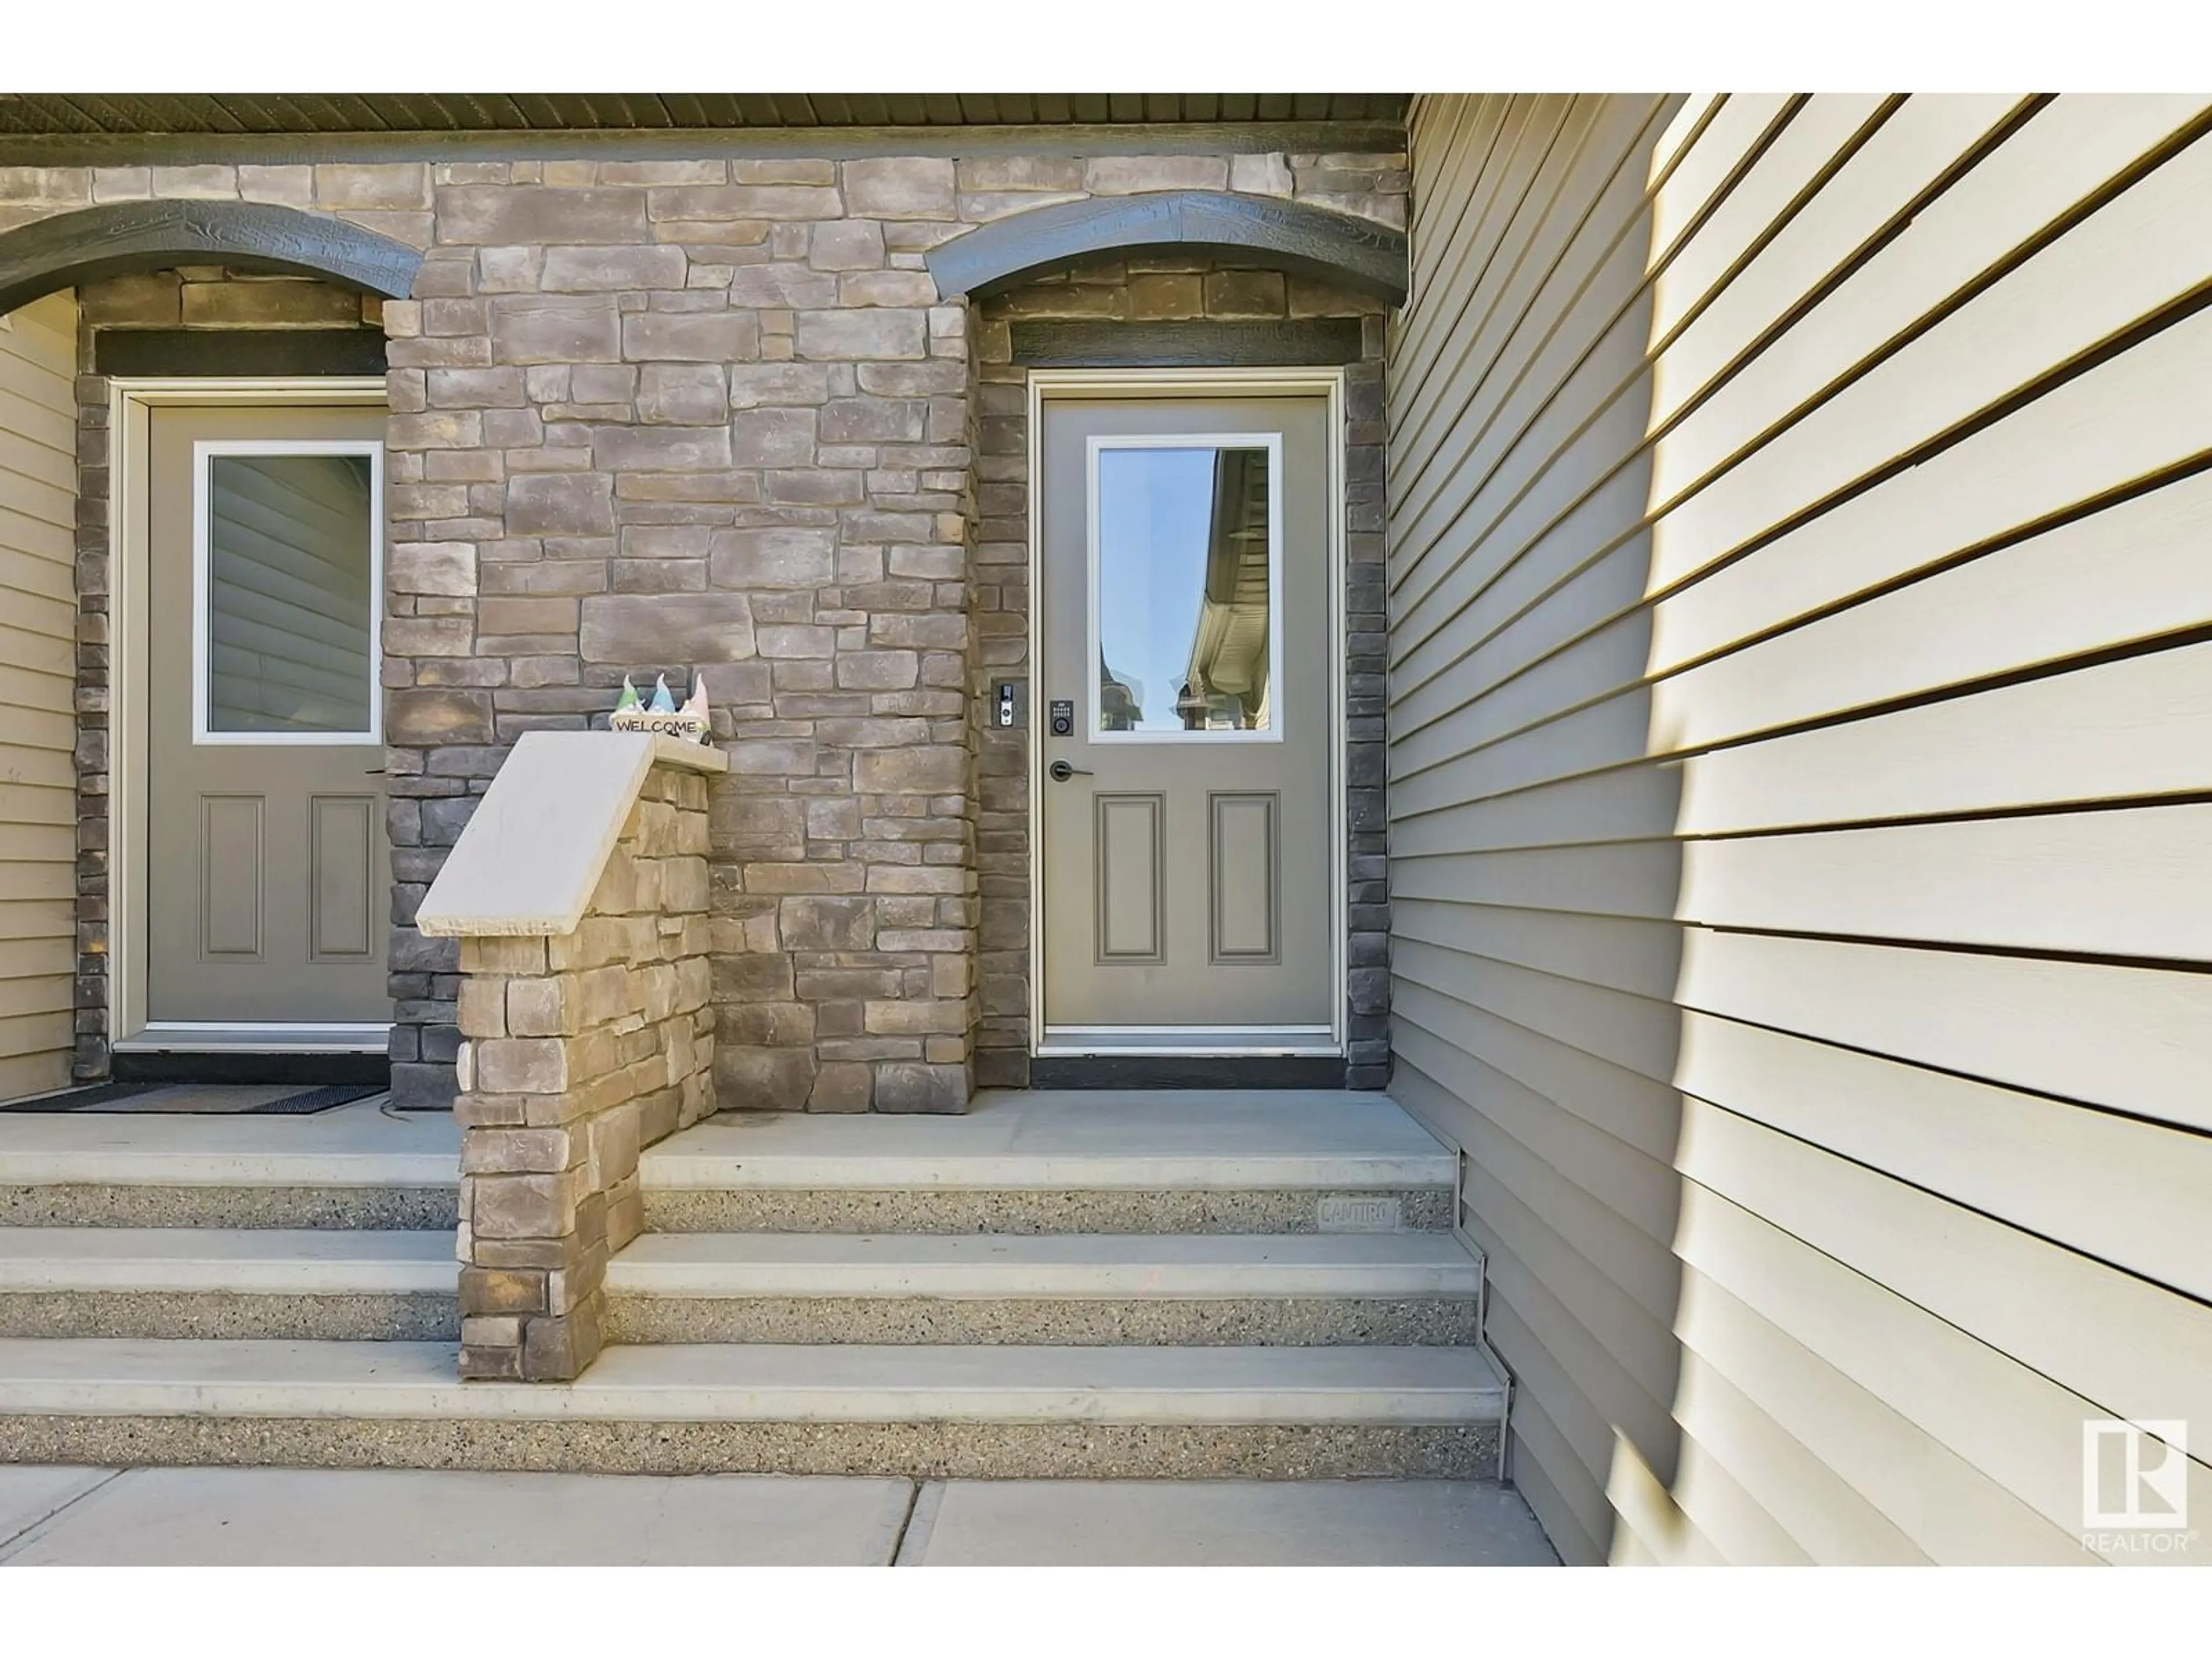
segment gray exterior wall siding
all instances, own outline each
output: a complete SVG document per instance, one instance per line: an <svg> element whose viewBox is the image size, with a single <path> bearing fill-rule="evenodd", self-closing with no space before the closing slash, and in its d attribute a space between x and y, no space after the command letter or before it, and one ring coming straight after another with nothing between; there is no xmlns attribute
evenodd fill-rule
<svg viewBox="0 0 2212 1659"><path fill-rule="evenodd" d="M2081 1564L2189 1559L2123 1522L2118 1474L2084 1485L2085 1425L2203 1419L2212 1357L2202 1242L2212 1157L2201 1063L2211 1012L2203 922L2206 422L2212 105L2175 97L1424 98L1413 113L1414 294L1392 337L1390 563L1395 1095L1467 1155L1461 1223L1489 1261L1489 1336L1516 1374L1510 1469L1567 1561ZM2212 1462L2152 1433L2136 1454L2185 1504L2212 1504Z"/></svg>
<svg viewBox="0 0 2212 1659"><path fill-rule="evenodd" d="M1546 902L1535 847L1572 847L1571 861L1632 860L1617 875L1640 915L1667 912L1674 877L1674 781L1656 766L1581 778L1547 716L1642 677L1649 624L1635 620L1523 687L1474 696L1514 637L1485 647L1491 629L1574 575L1574 554L1534 530L1633 452L1640 412L1630 404L1546 469L1547 453L1588 410L1558 407L1559 381L1572 372L1596 386L1637 380L1651 315L1641 263L1651 233L1644 172L1674 104L1657 99L1503 98L1429 100L1418 106L1413 297L1392 328L1389 364L1389 681L1394 1096L1467 1156L1460 1225L1489 1263L1488 1334L1516 1375L1509 1469L1567 1562L1606 1559L1613 1522L1604 1490L1617 1435L1671 1479L1678 1352L1670 1328L1680 1268L1670 1250L1676 1206L1671 998L1680 951L1664 923L1609 921L1564 872L1560 910ZM1593 539L1634 536L1648 474L1634 466L1594 505ZM1525 762L1484 745L1530 721ZM1641 748L1641 709L1624 710L1620 743ZM1538 605L1522 629L1540 653L1548 620ZM1632 555L1611 593L1639 591Z"/></svg>

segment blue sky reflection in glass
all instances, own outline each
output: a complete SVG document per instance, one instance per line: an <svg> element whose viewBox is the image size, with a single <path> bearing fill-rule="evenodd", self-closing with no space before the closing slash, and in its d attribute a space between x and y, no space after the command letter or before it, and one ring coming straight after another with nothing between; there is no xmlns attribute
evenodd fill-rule
<svg viewBox="0 0 2212 1659"><path fill-rule="evenodd" d="M1208 560L1215 542L1221 451L1211 447L1111 448L1099 453L1098 633L1101 659L1099 730L1164 732L1240 727L1266 729L1265 708L1249 690L1242 697L1223 696L1219 688L1201 684L1200 627L1207 605ZM1258 553L1262 627L1266 611L1264 526Z"/></svg>

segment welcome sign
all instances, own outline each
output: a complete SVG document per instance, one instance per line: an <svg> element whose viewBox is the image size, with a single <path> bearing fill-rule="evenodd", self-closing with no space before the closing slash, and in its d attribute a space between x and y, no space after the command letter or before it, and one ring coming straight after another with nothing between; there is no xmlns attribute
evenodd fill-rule
<svg viewBox="0 0 2212 1659"><path fill-rule="evenodd" d="M675 703L664 673L659 677L650 702L641 699L629 676L624 676L622 695L608 721L611 731L641 732L704 744L709 728L708 702L702 674L695 669L690 695L680 708Z"/></svg>

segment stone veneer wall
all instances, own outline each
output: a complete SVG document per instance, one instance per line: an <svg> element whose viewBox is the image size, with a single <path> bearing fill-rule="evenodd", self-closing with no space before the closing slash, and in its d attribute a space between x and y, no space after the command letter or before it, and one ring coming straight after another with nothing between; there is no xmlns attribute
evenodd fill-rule
<svg viewBox="0 0 2212 1659"><path fill-rule="evenodd" d="M568 1379L581 1373L603 1346L605 1264L642 1230L640 1152L714 1111L714 1014L710 1008L707 777L665 764L651 770L575 933L553 937L459 939L459 963L461 1178L459 1238L462 1376L475 1378Z"/></svg>
<svg viewBox="0 0 2212 1659"><path fill-rule="evenodd" d="M218 266L188 266L105 278L78 290L76 586L77 961L73 1073L80 1081L106 1078L110 1068L109 894L110 818L110 452L108 380L94 373L99 339L112 331L362 330L382 334L382 301L350 289L305 278L228 270ZM437 989L420 975L394 985L394 996L432 997Z"/></svg>
<svg viewBox="0 0 2212 1659"><path fill-rule="evenodd" d="M979 222L1082 197L1196 187L1286 198L1404 226L1404 155L1237 155L517 161L0 169L0 228L104 200L238 197L335 214L425 252L412 300L389 303L387 776L395 882L393 1093L401 1106L436 1106L452 1097L453 950L413 931L412 911L514 738L532 727L581 727L608 707L623 673L705 668L731 774L713 789L711 857L718 1079L725 1107L958 1110L972 1086L978 910L975 729L966 702L1001 613L972 606L970 544L980 501L973 453L1000 417L977 414L967 305L939 303L922 253Z"/></svg>
<svg viewBox="0 0 2212 1659"><path fill-rule="evenodd" d="M981 921L976 1078L985 1086L1024 1086L1028 1081L1031 901L1028 732L991 727L982 712L990 682L1030 675L1028 368L1012 360L1012 325L1018 320L1133 323L1334 318L1361 319L1361 361L1346 367L1346 640L1348 916L1347 1085L1357 1089L1384 1086L1389 1065L1385 702L1387 589L1383 550L1383 306L1297 273L1222 259L1164 252L1097 258L981 301L975 326L979 390L978 517L973 597L979 635L975 708L978 764L977 830Z"/></svg>

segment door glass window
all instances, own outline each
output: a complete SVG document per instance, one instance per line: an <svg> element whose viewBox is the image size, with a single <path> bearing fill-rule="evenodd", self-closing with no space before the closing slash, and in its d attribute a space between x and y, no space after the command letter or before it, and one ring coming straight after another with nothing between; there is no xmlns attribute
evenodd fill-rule
<svg viewBox="0 0 2212 1659"><path fill-rule="evenodd" d="M379 604L377 472L374 453L203 453L196 642L198 735L202 741L380 741L377 662Z"/></svg>
<svg viewBox="0 0 2212 1659"><path fill-rule="evenodd" d="M1217 441L1178 439L1138 447L1102 447L1096 452L1093 593L1096 663L1092 728L1095 734L1168 738L1280 735L1276 683L1278 548L1275 501L1278 445L1265 438Z"/></svg>

